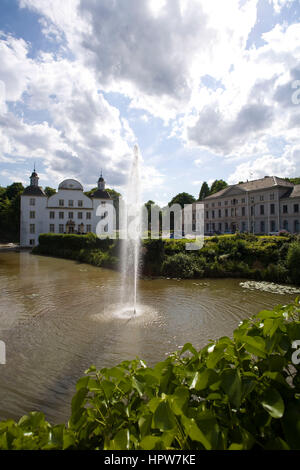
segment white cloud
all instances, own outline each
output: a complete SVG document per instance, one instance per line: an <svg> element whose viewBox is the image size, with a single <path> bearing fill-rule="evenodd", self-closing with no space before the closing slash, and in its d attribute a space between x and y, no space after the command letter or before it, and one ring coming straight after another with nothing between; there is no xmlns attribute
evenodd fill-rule
<svg viewBox="0 0 300 470"><path fill-rule="evenodd" d="M298 148L289 148L279 157L275 157L272 155L264 155L252 161L245 162L237 166L233 174L229 176L228 184L235 184L241 181L263 178L265 176L271 176L288 177L292 175L300 174L300 147Z"/></svg>

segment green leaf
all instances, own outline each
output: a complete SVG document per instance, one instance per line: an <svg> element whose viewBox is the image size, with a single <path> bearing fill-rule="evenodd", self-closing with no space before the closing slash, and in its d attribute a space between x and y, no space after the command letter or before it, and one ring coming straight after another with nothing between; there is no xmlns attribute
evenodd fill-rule
<svg viewBox="0 0 300 470"><path fill-rule="evenodd" d="M204 369L203 371L197 372L196 373L192 383L190 387L190 389L194 389L198 391L203 390L207 388L212 384L218 381L219 377L217 373L212 369Z"/></svg>
<svg viewBox="0 0 300 470"><path fill-rule="evenodd" d="M115 436L112 443L112 450L129 450L130 446L130 433L128 429L121 429Z"/></svg>
<svg viewBox="0 0 300 470"><path fill-rule="evenodd" d="M164 448L164 444L161 438L159 437L151 436L147 436L143 438L140 444L141 449L146 450L160 450Z"/></svg>
<svg viewBox="0 0 300 470"><path fill-rule="evenodd" d="M180 355L184 354L187 351L191 352L195 357L198 357L198 353L194 347L193 347L191 343L186 343L183 347L180 352Z"/></svg>
<svg viewBox="0 0 300 470"><path fill-rule="evenodd" d="M258 336L250 336L246 335L241 338L241 339L244 344L246 350L251 353L259 357L266 358L266 344L264 339Z"/></svg>
<svg viewBox="0 0 300 470"><path fill-rule="evenodd" d="M277 419L282 417L283 416L285 407L284 408L284 403L281 396L277 390L273 389L268 389L263 395L261 401L261 403L263 407L272 417Z"/></svg>
<svg viewBox="0 0 300 470"><path fill-rule="evenodd" d="M184 406L188 403L189 397L189 393L186 387L182 386L178 387L177 387L173 395L172 395L168 397L171 408L173 412L177 415L181 415L183 411Z"/></svg>
<svg viewBox="0 0 300 470"><path fill-rule="evenodd" d="M185 430L185 431L188 435L193 441L199 442L203 445L206 450L210 450L212 449L212 445L211 444L208 440L205 434L201 431L197 425L197 424L193 418L187 418L186 416L182 416L181 421Z"/></svg>
<svg viewBox="0 0 300 470"><path fill-rule="evenodd" d="M237 369L229 369L231 370L226 370L222 373L221 378L221 386L225 393L228 395L230 403L237 409L240 407L242 395L242 384L240 374Z"/></svg>
<svg viewBox="0 0 300 470"><path fill-rule="evenodd" d="M169 403L166 401L162 401L158 406L155 411L153 415L152 426L152 428L158 429L161 431L167 431L172 429L176 426L176 422L174 414L171 409Z"/></svg>
<svg viewBox="0 0 300 470"><path fill-rule="evenodd" d="M214 350L208 354L208 356L206 360L206 364L208 368L213 369L215 368L218 363L224 356L224 351L228 344L222 343L219 345L215 346Z"/></svg>

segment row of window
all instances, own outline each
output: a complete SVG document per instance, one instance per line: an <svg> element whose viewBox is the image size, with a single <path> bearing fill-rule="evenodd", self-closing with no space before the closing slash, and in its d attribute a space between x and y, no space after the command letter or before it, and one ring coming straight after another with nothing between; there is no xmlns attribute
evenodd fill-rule
<svg viewBox="0 0 300 470"><path fill-rule="evenodd" d="M231 208L230 212L229 213L229 209L225 209L224 216L229 218L229 214L232 217L237 216L239 215L236 208ZM211 217L213 219L217 217L220 218L222 217L222 212L220 208L218 211L212 210ZM265 215L265 205L259 205L259 215ZM293 213L298 215L299 211L299 204L294 204L293 207ZM269 214L271 215L275 215L275 204L270 204L270 210ZM289 213L288 209L288 205L283 205L282 208L282 212L283 214L287 214ZM255 211L255 206L251 206L250 211L252 217L257 211ZM241 216L246 216L246 207L242 207L241 210ZM206 217L208 220L209 216L209 212L207 211L206 211Z"/></svg>
<svg viewBox="0 0 300 470"><path fill-rule="evenodd" d="M237 227L236 225L227 223L223 224L221 223L207 223L206 228L207 232L214 231L218 231L222 232L224 227L224 232L231 230L236 232ZM291 231L294 233L300 233L300 224L299 220L295 220L291 223L287 220L283 220L282 227L284 230ZM269 232L276 232L277 228L276 221L272 219L269 224ZM267 224L263 221L259 221L259 232L264 233L267 231ZM240 227L242 232L246 231L247 227L246 222L242 222ZM255 222L251 224L251 231L256 231L257 226Z"/></svg>
<svg viewBox="0 0 300 470"><path fill-rule="evenodd" d="M36 212L34 211L30 211L30 219L35 219L36 217ZM54 211L50 211L49 214L49 218L51 219L55 219L55 213ZM74 217L74 212L68 212L68 217L69 219L73 219ZM78 212L77 214L77 218L79 219L83 219L83 212ZM86 218L87 220L91 220L91 212L86 212ZM64 212L59 212L59 219L64 219Z"/></svg>
<svg viewBox="0 0 300 470"><path fill-rule="evenodd" d="M51 219L55 219L55 213L54 211L50 211L49 214L49 218ZM79 219L83 219L83 212L78 212L77 214L77 218ZM74 212L69 212L68 214L68 218L71 219L75 218L74 217ZM86 219L89 220L91 219L91 214L90 212L86 212ZM59 219L64 219L64 212L59 212Z"/></svg>
<svg viewBox="0 0 300 470"><path fill-rule="evenodd" d="M246 198L241 198L241 200L233 198L235 199L229 200L224 201L225 206L229 205L237 205L241 201L241 204L245 204L246 202ZM269 199L270 201L275 200L275 194L273 193L269 195ZM264 201L265 200L265 196L264 195L260 195L259 198L260 201ZM250 198L250 203L254 203L255 202L255 198L256 197L252 196ZM222 203L220 200L218 203L219 208L222 204ZM212 207L215 207L216 203L212 203ZM210 204L206 204L206 208L208 208Z"/></svg>
<svg viewBox="0 0 300 470"><path fill-rule="evenodd" d="M64 199L60 199L59 201L59 205L60 207L64 207L65 206L65 202ZM74 207L74 200L68 200L68 206L70 207ZM77 203L77 207L83 207L83 200L78 200ZM30 198L30 204L31 206L35 206L35 198Z"/></svg>
<svg viewBox="0 0 300 470"><path fill-rule="evenodd" d="M67 231L65 225L63 224L59 224L58 229L58 233L64 233ZM36 229L35 224L30 224L29 230L30 234L34 234L36 233ZM55 233L55 224L50 224L49 227L49 232L51 233ZM82 224L78 225L78 232L84 232L84 226L85 225ZM87 224L86 227L86 232L91 232L91 225Z"/></svg>

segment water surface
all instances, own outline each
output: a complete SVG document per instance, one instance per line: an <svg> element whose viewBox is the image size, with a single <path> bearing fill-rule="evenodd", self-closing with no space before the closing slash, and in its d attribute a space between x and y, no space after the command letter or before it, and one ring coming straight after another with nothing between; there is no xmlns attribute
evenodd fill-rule
<svg viewBox="0 0 300 470"><path fill-rule="evenodd" d="M140 294L139 303L143 305L143 314L130 321L127 315L118 315L118 302L120 291L120 275L116 272L66 260L38 256L25 252L0 253L0 339L5 341L7 350L7 364L0 366L0 419L12 418L17 419L25 413L41 409L52 423L65 421L69 417L70 399L74 393L76 381L90 365L94 364L99 368L115 365L123 360L139 357L152 365L187 342L191 342L197 349L205 346L209 340L225 335L230 336L241 320L263 309L290 302L296 297L292 294L286 295L242 288L238 279L196 280L140 280Z"/></svg>

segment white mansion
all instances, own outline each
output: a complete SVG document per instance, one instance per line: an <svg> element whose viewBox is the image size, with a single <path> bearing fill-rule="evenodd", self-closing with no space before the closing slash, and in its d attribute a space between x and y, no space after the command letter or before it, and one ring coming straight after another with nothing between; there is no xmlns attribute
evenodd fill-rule
<svg viewBox="0 0 300 470"><path fill-rule="evenodd" d="M25 247L29 247L38 244L38 238L41 233L81 233L96 232L96 225L101 217L96 215L97 210L100 205L105 206L107 201L111 199L109 194L105 189L105 182L101 174L98 183L98 189L89 197L84 194L81 183L73 179L66 179L60 184L56 193L48 198L39 184L39 178L35 170L34 170L30 178L30 185L26 188L21 196L20 242L20 246Z"/></svg>
<svg viewBox="0 0 300 470"><path fill-rule="evenodd" d="M247 231L256 234L266 234L286 230L292 233L300 233L300 185L296 185L284 179L273 176L265 176L264 178L239 184L229 186L222 190L204 199L205 209L204 219L205 221L205 232L230 233L234 233L237 231L243 232Z"/></svg>

